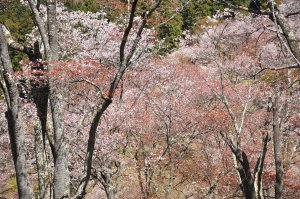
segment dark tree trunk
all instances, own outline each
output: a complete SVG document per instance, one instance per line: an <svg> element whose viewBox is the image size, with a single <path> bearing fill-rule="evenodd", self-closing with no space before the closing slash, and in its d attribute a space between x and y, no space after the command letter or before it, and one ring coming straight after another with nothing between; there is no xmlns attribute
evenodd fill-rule
<svg viewBox="0 0 300 199"><path fill-rule="evenodd" d="M241 187L243 192L246 199L256 199L256 194L254 186L254 180L251 174L251 171L249 162L247 156L242 150L238 149L237 150L235 154L237 161L237 168L241 181Z"/></svg>
<svg viewBox="0 0 300 199"><path fill-rule="evenodd" d="M36 162L38 175L39 191L39 198L43 199L44 198L51 198L50 194L51 192L51 185L49 172L48 167L47 156L45 148L45 144L43 136L41 129L42 129L39 122L38 122L35 128L35 148Z"/></svg>
<svg viewBox="0 0 300 199"><path fill-rule="evenodd" d="M273 105L273 135L274 155L276 172L275 191L275 198L277 199L281 199L282 197L283 183L283 171L282 152L282 137L280 129L279 112L278 98L278 94L276 94Z"/></svg>

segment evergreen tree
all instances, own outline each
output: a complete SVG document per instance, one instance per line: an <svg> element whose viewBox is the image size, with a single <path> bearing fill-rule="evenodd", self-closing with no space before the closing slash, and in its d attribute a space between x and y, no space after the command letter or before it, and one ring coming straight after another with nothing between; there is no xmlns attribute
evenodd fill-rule
<svg viewBox="0 0 300 199"><path fill-rule="evenodd" d="M162 19L162 24L161 24L158 29L158 37L163 40L163 45L159 52L162 54L164 54L168 53L173 49L177 47L178 39L181 35L182 34L183 18L180 13L178 8L182 7L181 6L181 2L179 1L167 0L162 3L161 8L159 11Z"/></svg>

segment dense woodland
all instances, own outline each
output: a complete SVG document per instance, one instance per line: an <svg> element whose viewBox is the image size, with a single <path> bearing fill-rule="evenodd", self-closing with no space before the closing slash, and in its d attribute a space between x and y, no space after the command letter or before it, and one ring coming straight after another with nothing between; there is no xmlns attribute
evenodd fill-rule
<svg viewBox="0 0 300 199"><path fill-rule="evenodd" d="M295 0L63 0L2 0L0 6L0 198L41 199L60 199L64 198L81 199L162 199L243 198L250 199L277 198L296 199L300 197L300 2Z"/></svg>

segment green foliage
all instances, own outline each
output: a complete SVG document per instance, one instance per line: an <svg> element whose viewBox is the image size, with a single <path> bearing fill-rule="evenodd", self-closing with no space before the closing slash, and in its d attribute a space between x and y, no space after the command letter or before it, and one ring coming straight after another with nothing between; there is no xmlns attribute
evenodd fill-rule
<svg viewBox="0 0 300 199"><path fill-rule="evenodd" d="M92 12L96 12L100 10L100 7L98 3L97 4L97 0L85 0L83 1L78 3L74 3L71 1L67 1L65 5L65 6L71 10L78 11L88 12L88 11Z"/></svg>
<svg viewBox="0 0 300 199"><path fill-rule="evenodd" d="M178 47L178 38L181 36L182 32L182 19L180 15L179 15L168 21L168 23L161 25L158 31L158 37L161 39L163 39L163 45L159 52L160 54L164 54L168 53L173 49Z"/></svg>
<svg viewBox="0 0 300 199"><path fill-rule="evenodd" d="M9 53L13 67L14 71L22 70L22 68L19 62L23 59L26 58L26 54L22 53L18 51L12 50L10 48Z"/></svg>
<svg viewBox="0 0 300 199"><path fill-rule="evenodd" d="M68 0L65 4L66 7L71 10L75 11L79 11L88 12L88 11L93 12L97 12L101 11L106 13L107 15L107 19L110 21L115 21L127 11L125 8L126 8L125 3L126 2L128 1L120 0L116 1L112 0L83 0L76 2L76 3L71 0Z"/></svg>
<svg viewBox="0 0 300 199"><path fill-rule="evenodd" d="M23 5L18 1L20 0L13 0L7 7L7 8L1 11L0 12L0 23L3 23L9 29L16 40L18 42L24 43L25 39L25 35L31 32L33 25L34 27L33 17L29 8Z"/></svg>
<svg viewBox="0 0 300 199"><path fill-rule="evenodd" d="M177 10L181 5L182 4L178 1L167 0L162 2L160 9L158 11L160 15L160 16L163 20L157 31L158 31L158 37L163 40L163 45L161 49L159 51L160 54L165 54L169 53L172 49L176 48L178 44L178 38L181 36L182 32L183 20L182 16L178 13L177 14Z"/></svg>
<svg viewBox="0 0 300 199"><path fill-rule="evenodd" d="M216 11L222 8L220 4L214 1L210 0L193 0L188 4L185 5L183 0L182 0L184 8L183 9L181 12L182 18L183 16L183 29L186 30L192 30L197 22L197 21L202 19L208 16L211 16L216 13Z"/></svg>
<svg viewBox="0 0 300 199"><path fill-rule="evenodd" d="M19 0L12 0L11 2L4 10L0 11L0 23L3 23L10 31L15 40L20 43L25 43L25 35L31 32L32 29L34 25L33 17L30 10L27 6L22 5ZM21 68L19 61L23 59L25 56L25 54L16 51L10 50L9 51L12 61L14 70L20 70Z"/></svg>
<svg viewBox="0 0 300 199"><path fill-rule="evenodd" d="M227 5L215 0L192 0L188 1L184 0L163 0L156 14L150 19L147 27L156 27L159 39L163 40L163 45L160 46L159 53L164 54L170 53L175 48L177 48L179 39L181 36L183 31L197 32L199 30L199 25L210 25L205 22L206 16L212 16L218 12L216 11L223 10ZM127 5L127 0L83 0L80 2L75 4L69 0L66 5L72 10L91 11L93 12L101 10L107 14L107 18L111 21L115 21L118 19L122 19L123 14L128 14ZM142 0L138 2L137 15L140 15L151 8L150 1ZM254 6L252 4L261 0L227 0L228 3L249 7ZM277 2L282 0L276 0Z"/></svg>
<svg viewBox="0 0 300 199"><path fill-rule="evenodd" d="M162 4L159 10L160 15L168 22L160 27L158 31L158 35L160 39L164 39L164 43L162 48L159 52L163 54L169 53L173 49L177 47L178 39L181 35L184 30L194 32L197 25L201 22L208 16L213 16L219 10L223 10L225 7L225 5L217 1L211 0L192 0L188 1L184 0L179 0L175 1L165 0ZM251 0L227 0L232 4L239 5L248 6Z"/></svg>
<svg viewBox="0 0 300 199"><path fill-rule="evenodd" d="M256 10L264 9L268 9L268 0L253 0L247 3L249 4L246 4L250 7L249 8ZM276 0L274 1L277 5L281 4L281 0Z"/></svg>

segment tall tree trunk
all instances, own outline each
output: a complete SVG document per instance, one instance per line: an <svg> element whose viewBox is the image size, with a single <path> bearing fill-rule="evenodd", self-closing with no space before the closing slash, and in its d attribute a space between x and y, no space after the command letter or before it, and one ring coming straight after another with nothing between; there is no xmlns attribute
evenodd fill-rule
<svg viewBox="0 0 300 199"><path fill-rule="evenodd" d="M256 166L255 167L253 177L254 175L254 186L257 198L260 199L264 199L263 188L263 181L262 177L264 165L264 163L267 151L267 145L270 139L269 137L269 133L267 133L263 139L263 145L261 153L256 162Z"/></svg>
<svg viewBox="0 0 300 199"><path fill-rule="evenodd" d="M290 26L286 18L283 13L280 12L274 0L268 0L268 6L271 12L272 12L271 17L272 20L279 26L282 31L283 35L284 36L286 40L290 51L293 57L299 66L300 66L300 46L298 41L293 30Z"/></svg>
<svg viewBox="0 0 300 199"><path fill-rule="evenodd" d="M35 128L35 147L36 161L38 176L39 190L39 194L38 198L42 199L47 198L51 198L50 194L51 192L51 188L50 177L48 169L47 159L45 147L45 144L43 136L41 129L42 129L40 122L37 122L37 124Z"/></svg>
<svg viewBox="0 0 300 199"><path fill-rule="evenodd" d="M274 155L276 171L275 191L275 198L277 199L281 199L282 197L283 183L283 171L282 152L282 137L280 129L279 112L278 98L278 94L276 94L273 104L273 139L274 151Z"/></svg>
<svg viewBox="0 0 300 199"><path fill-rule="evenodd" d="M8 51L2 24L0 24L0 43L1 61L0 63L2 66L1 70L3 71L1 75L2 75L5 82L6 90L8 93L4 96L9 97L6 100L8 109L6 113L6 117L8 122L8 127L11 147L15 168L18 190L19 198L24 199L28 199L32 198L32 194L29 183L28 178L26 167L26 162L24 142L24 136L23 121L22 114L20 110L19 99L19 94L16 83L12 75L13 70Z"/></svg>
<svg viewBox="0 0 300 199"><path fill-rule="evenodd" d="M241 179L241 187L243 191L245 199L256 199L256 195L254 185L254 180L251 174L251 171L249 162L247 156L242 150L238 149L235 154L237 161L237 169L239 173L239 175Z"/></svg>
<svg viewBox="0 0 300 199"><path fill-rule="evenodd" d="M49 80L49 87L50 91L49 96L52 115L54 135L54 186L54 199L68 198L70 195L70 179L68 167L68 152L67 141L65 135L64 124L64 120L63 116L64 112L63 86L61 82L55 80L54 78L50 77ZM56 0L46 0L47 8L47 16L48 36L49 46L50 48L47 55L47 58L50 63L49 66L50 70L53 61L57 61L59 57L58 54L59 50L57 29L56 24Z"/></svg>
<svg viewBox="0 0 300 199"><path fill-rule="evenodd" d="M48 95L49 91L47 86L47 88L34 88L32 89L32 93L37 109L37 115L39 119L39 120L36 125L34 130L35 132L35 150L37 169L38 173L39 189L40 193L39 194L40 198L50 198L50 176L48 164L47 159L46 143L47 139L46 140L47 130L47 113L48 99Z"/></svg>
<svg viewBox="0 0 300 199"><path fill-rule="evenodd" d="M245 198L248 199L253 199L260 198L258 191L260 191L260 189L256 189L255 186L259 184L263 184L261 182L261 177L266 150L267 143L268 139L268 137L264 138L264 143L262 152L256 163L256 168L254 169L254 173L252 176L250 165L248 158L246 154L240 147L235 144L234 143L231 138L227 137L223 132L220 132L221 136L222 136L226 143L230 148L233 154L235 167L238 173L239 178L240 182L240 186ZM261 176L257 178L256 180L256 177L257 174Z"/></svg>
<svg viewBox="0 0 300 199"><path fill-rule="evenodd" d="M90 128L87 149L86 158L84 168L84 172L86 175L82 183L78 188L77 192L73 198L80 199L84 197L86 193L86 189L92 173L92 166L93 154L95 146L97 129L101 118L106 109L107 109L112 102L112 100L108 98L107 99L101 98L98 109L95 116L94 117Z"/></svg>
<svg viewBox="0 0 300 199"><path fill-rule="evenodd" d="M55 84L54 84L53 80L50 80L50 100L52 116L54 133L54 177L54 199L69 198L69 186L70 180L68 168L68 154L67 141L65 135L64 129L63 114L63 96L60 92L58 88L55 88Z"/></svg>

